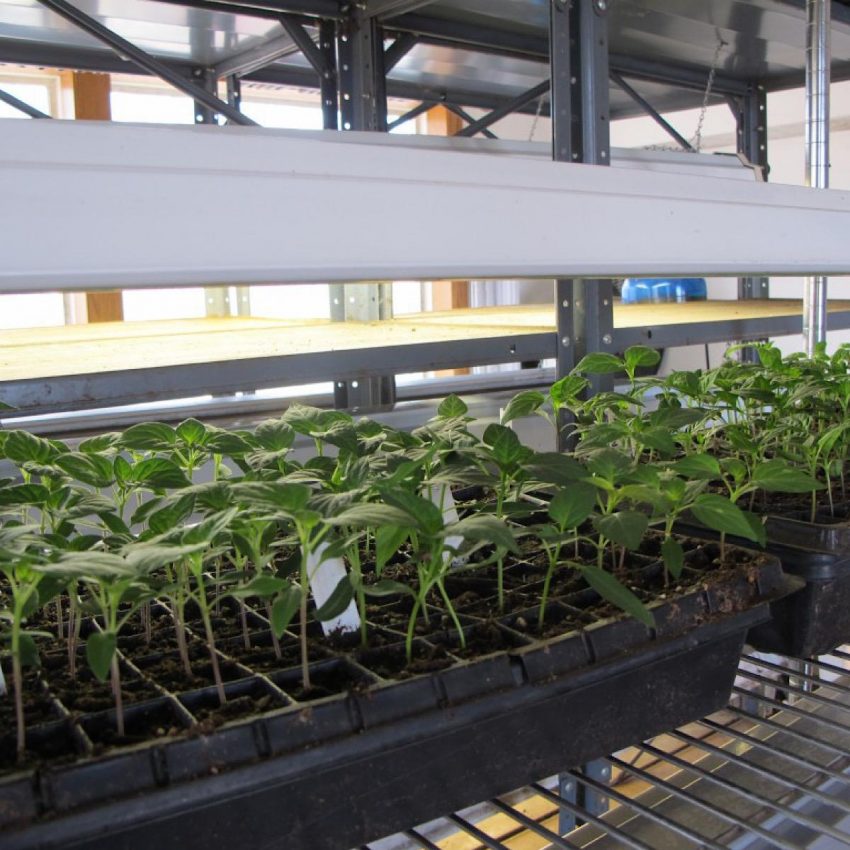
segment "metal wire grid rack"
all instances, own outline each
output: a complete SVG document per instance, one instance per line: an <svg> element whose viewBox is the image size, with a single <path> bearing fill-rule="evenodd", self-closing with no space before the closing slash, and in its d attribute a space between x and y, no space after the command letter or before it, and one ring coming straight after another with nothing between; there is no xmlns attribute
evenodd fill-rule
<svg viewBox="0 0 850 850"><path fill-rule="evenodd" d="M701 848L744 850L825 850L850 846L850 646L813 661L774 656L742 655L736 682L727 709L608 758L359 848L363 850L521 850L634 848L638 850L687 850Z"/></svg>

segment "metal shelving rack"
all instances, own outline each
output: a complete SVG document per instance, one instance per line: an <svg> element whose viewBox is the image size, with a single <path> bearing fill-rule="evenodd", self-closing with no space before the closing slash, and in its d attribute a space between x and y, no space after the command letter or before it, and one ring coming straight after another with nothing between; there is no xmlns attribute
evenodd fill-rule
<svg viewBox="0 0 850 850"><path fill-rule="evenodd" d="M481 149L454 163L462 174L472 163L488 179L466 184L471 210L486 211L482 192L503 176L519 180L516 192L539 190L563 179L562 203L521 222L529 241L513 244L515 267L486 255L507 238L505 228L485 239L472 266L427 265L422 244L417 249L422 271L492 276L498 268L519 275L543 243L561 236L568 246L533 273L557 278L554 315L543 325L494 324L486 333L389 346L315 350L140 368L26 376L7 374L0 395L31 412L269 386L334 377L337 404L363 406L392 402L395 389L387 378L398 371L554 358L562 374L584 353L648 341L660 346L798 332L802 323L794 308L746 316L729 312L706 323L698 305L675 322L618 322L611 290L615 264L581 267L567 255L589 238L596 254L620 243L624 234L606 229L624 196L602 169L570 170L569 162L605 166L610 160L609 121L645 111L662 123L661 112L701 104L712 77L711 103L728 103L737 121L738 151L758 166L767 166L766 105L767 91L804 84L804 1L766 0L725 4L683 3L678 9L661 0L485 0L365 0L75 0L34 0L0 6L0 61L109 72L158 74L194 98L200 124L225 114L234 124L249 123L238 109L241 79L319 89L327 129L386 131L388 95L418 101L408 118L439 102L468 119L462 136L484 133L509 112L540 112L552 117L554 163L531 163L522 157L493 164ZM850 748L846 654L806 669L793 659L777 661L786 699L744 691L728 711L668 736L691 749L691 759L649 743L637 749L653 766L614 756L599 768L644 782L640 794L629 795L584 771L562 775L559 790L583 790L583 807L541 783L530 790L552 807L549 820L529 816L515 797L491 801L489 809L512 820L512 831L540 837L540 847L785 847L850 845L847 771ZM625 273L636 273L637 245L674 242L684 257L702 242L700 255L653 268L658 273L740 272L739 298L766 298L768 273L850 273L850 261L830 234L846 232L850 208L845 197L749 186L740 201L757 206L760 197L788 199L782 233L769 233L779 214L769 201L750 220L766 226L746 231L729 266L720 263L741 225L723 220L739 203L716 196L717 218L692 234L659 229L641 234L630 252L618 255ZM373 151L374 162L360 174L364 185L335 199L350 204L313 224L312 248L317 252L366 233L368 250L405 239L397 211L413 173L426 161L443 170L455 153L405 152L414 164L399 167L386 226L357 230L357 217L366 210L365 190L394 148L369 144L353 135L346 164ZM0 281L0 290L212 283L200 276L168 281L168 269L145 280L131 266L86 278L92 267L83 265L76 278L44 273L48 250ZM446 830L459 830L492 850L508 847L504 832L492 835L475 814L463 813L407 834L408 846L432 849ZM144 51L106 28L134 21L140 30L166 22L185 37L184 50ZM204 218L165 219L180 239L231 218L228 235L252 209L229 198L224 208L189 210ZM1 240L26 200L26 170L4 144L0 164L17 182L3 181ZM670 176L630 176L632 196L670 188L660 203L699 201L714 190L706 179L688 185L696 199ZM850 4L832 2L833 77L850 78ZM64 215L71 227L121 217L93 199L88 217L74 218L62 204L36 197L24 218L24 230L40 215ZM44 144L36 145L28 166L36 172L52 157L52 177L69 177L82 163ZM384 317L364 314L362 299L351 313L345 273L330 274L335 319ZM571 195L578 185L588 199L609 186L609 199L580 234L582 207ZM421 242L436 256L452 234L445 222L430 222ZM212 134L229 133L227 145L251 136L213 128L193 138L219 152ZM66 127L73 134L109 139L123 130ZM834 327L850 327L850 307L840 303L831 317ZM591 796L618 804L605 814L585 805ZM278 265L267 281L305 279ZM794 221L820 239L794 243ZM216 81L228 82L228 102L217 99ZM3 256L22 256L19 236ZM281 155L305 144L280 141ZM769 687L756 674L742 670L742 678ZM216 265L211 260L193 269L210 275ZM384 268L385 278L402 269L401 260ZM490 110L482 119L468 117L469 108ZM586 823L576 831L568 828L576 816ZM649 226L636 215L635 228Z"/></svg>
<svg viewBox="0 0 850 850"><path fill-rule="evenodd" d="M846 647L805 667L796 659L778 657L771 662L744 654L730 705L721 712L594 764L593 770L574 770L365 847L360 850L436 850L439 846L512 850L635 848L639 850L659 850L780 848L790 850L850 847L850 679L847 674L849 657Z"/></svg>
<svg viewBox="0 0 850 850"><path fill-rule="evenodd" d="M0 60L92 70L156 73L195 98L198 122L210 123L217 112L235 123L252 123L237 110L241 79L319 88L327 128L374 131L387 130L387 95L419 100L411 116L438 102L463 115L471 107L491 110L482 118L469 121L460 136L482 134L511 111L552 116L554 160L605 165L611 158L607 126L616 118L648 111L685 148L690 144L663 120L661 110L726 102L735 114L739 152L758 166L767 166L766 92L804 83L805 4L800 0L759 0L709 12L705 4L670 5L649 0L560 2L449 0L368 0L362 4L324 0L137 0L32 0L0 8ZM529 259L559 232L575 231L581 211L553 208L522 224L540 238L515 239L517 262L500 264L509 274L574 275L558 278L555 317L535 334L503 332L469 339L460 334L423 344L340 352L332 345L297 356L249 357L211 363L188 362L156 368L159 397L295 384L305 379L336 378L336 403L362 407L393 401L393 372L556 357L559 373L567 370L588 350L613 350L640 341L662 346L798 332L799 318L786 312L742 318L729 313L707 321L696 304L681 310L682 322L617 325L610 277L615 269L568 262L566 249L551 262L532 269ZM751 227L737 256L740 298L767 297L767 272L850 273L850 265L827 235L845 229L846 202L840 197L816 222L797 211L801 227L824 236L821 245L804 248L788 238L788 220L779 234L771 233L770 209L753 212L768 234ZM32 413L136 399L150 377L140 370L8 378L3 397ZM656 273L730 271L716 260L728 251L736 226L708 221L690 243L674 223L706 211L706 207L678 208L672 229L657 229L658 211L633 217L633 228L652 220L655 234L640 233L645 245L678 244L684 257L697 243L716 246L691 262L656 263ZM381 221L366 232L329 211L307 237L315 252L326 250L349 230L370 245L404 244L404 227ZM380 283L364 298L364 287L350 288L337 270L332 294L334 319L382 319ZM601 257L623 240L607 226L624 197L615 194L570 247L587 241ZM850 5L832 2L833 77L847 77L850 57ZM221 211L189 209L173 229L181 240L221 219ZM451 236L449 230L415 221L431 254L441 255ZM34 261L27 287L75 288L83 282L53 277ZM86 288L139 284L109 275L85 280ZM482 244L481 255L506 242L511 221ZM152 49L152 31L167 23L174 43ZM146 51L113 31L132 21ZM479 259L478 265L458 271L492 276L499 264ZM850 309L833 310L831 327L850 327ZM229 201L224 206L232 221L242 220L251 210ZM451 262L419 265L421 272L451 274ZM484 204L474 205L481 185L468 187L469 209L485 214ZM105 219L95 197L83 225ZM597 173L582 190L599 195L605 179ZM215 84L227 79L229 102L218 100ZM4 292L21 288L20 277L0 280ZM514 175L527 165L521 157L502 170ZM384 275L404 271L400 262L377 270ZM276 269L278 280L293 279L296 270ZM767 256L788 246L784 263ZM397 185L391 201L403 204L404 192ZM490 143L482 138L469 162ZM652 174L653 184L663 185L664 175ZM356 197L345 213L356 217ZM417 200L415 187L407 189L413 206ZM670 189L681 202L685 188ZM21 240L7 235L12 250ZM364 187L378 175L367 172ZM361 211L376 213L364 200Z"/></svg>

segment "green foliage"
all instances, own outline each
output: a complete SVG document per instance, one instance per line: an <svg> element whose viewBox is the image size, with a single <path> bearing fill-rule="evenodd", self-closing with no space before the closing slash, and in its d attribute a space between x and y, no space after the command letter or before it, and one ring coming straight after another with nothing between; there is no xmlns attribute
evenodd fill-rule
<svg viewBox="0 0 850 850"><path fill-rule="evenodd" d="M500 602L512 558L530 553L547 566L539 609L542 623L555 572L570 571L621 611L651 627L651 613L628 587L628 552L645 551L645 536L657 527L665 576L682 577L686 558L675 525L685 516L727 536L765 544L764 523L753 511L769 509L769 494L784 493L811 504L812 515L847 500L845 470L850 452L850 347L784 358L774 346L758 346L758 363L726 362L716 369L637 379L638 371L658 365L658 351L636 345L621 354L590 353L546 392L526 389L509 400L499 423L476 423L464 401L453 394L440 403L435 417L409 434L377 421L298 404L250 430L231 431L188 418L175 427L153 421L81 441L76 448L20 430L0 431L0 453L16 471L0 483L0 639L18 667L35 663L48 638L27 622L55 600L73 598L97 626L85 635L87 662L98 679L121 675L113 661L121 629L156 599L168 602L178 632L186 605L200 612L211 660L216 657L213 609L223 597L266 616L274 641L290 640L298 622L305 687L308 683L307 620L332 621L354 601L363 621L361 640L368 645L367 599L393 603L406 596L410 611L406 637L409 652L420 621L436 606L465 640L450 590L454 572L471 575L495 565ZM531 415L568 429L577 446L570 453L532 451L509 425ZM318 610L311 598L308 565L327 557L342 558L347 572ZM625 384L588 398L589 376L608 374ZM443 509L442 497L464 486L458 519ZM291 451L297 434L310 438L316 448L312 458Z"/></svg>
<svg viewBox="0 0 850 850"><path fill-rule="evenodd" d="M763 529L759 534L744 512L729 499L719 495L711 494L703 494L697 498L691 509L696 519L708 527L721 532L742 537L764 545L766 541Z"/></svg>
<svg viewBox="0 0 850 850"><path fill-rule="evenodd" d="M655 627L654 619L652 614L635 594L618 581L609 573L592 565L583 565L578 568L591 587L603 598L650 628Z"/></svg>
<svg viewBox="0 0 850 850"><path fill-rule="evenodd" d="M625 371L625 362L620 358L614 355L600 352L596 352L585 355L575 367L573 371L576 373L597 374L608 374Z"/></svg>
<svg viewBox="0 0 850 850"><path fill-rule="evenodd" d="M531 415L538 411L546 402L546 397L538 391L531 390L522 392L514 396L507 404L502 413L500 421L502 425L506 425L513 420Z"/></svg>
<svg viewBox="0 0 850 850"><path fill-rule="evenodd" d="M439 406L437 412L439 416L446 419L461 418L466 416L468 412L468 406L456 395L452 394L444 399Z"/></svg>

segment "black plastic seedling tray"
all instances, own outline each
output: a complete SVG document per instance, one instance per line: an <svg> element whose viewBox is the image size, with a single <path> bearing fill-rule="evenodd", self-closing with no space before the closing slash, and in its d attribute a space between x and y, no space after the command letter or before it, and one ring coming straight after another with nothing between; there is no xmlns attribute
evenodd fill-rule
<svg viewBox="0 0 850 850"><path fill-rule="evenodd" d="M771 621L752 629L747 641L756 649L804 658L826 653L850 639L850 524L830 525L769 516L765 522L768 538L766 551L778 557L785 572L806 582L797 592L771 603ZM719 534L699 524L677 524L677 531L716 540ZM752 545L743 539L730 536L727 540L738 545Z"/></svg>
<svg viewBox="0 0 850 850"><path fill-rule="evenodd" d="M417 639L417 651L444 667L399 681L388 681L369 669L370 656L357 650L326 652L311 665L317 682L346 682L343 692L307 702L298 700L299 675L291 669L262 673L236 664L235 672L246 674L227 683L228 699L259 700L252 714L209 730L198 718L214 696L211 688L162 696L127 708L128 731L152 722L186 731L98 756L95 740L115 720L112 712L72 718L59 705L57 721L30 728L30 737L58 735L70 750L69 763L23 771L0 780L0 846L6 849L87 848L181 850L230 846L312 850L343 850L606 754L718 709L728 698L745 634L769 618L769 602L790 590L777 559L763 556L758 565L654 606L657 627L651 631L633 620L605 620L556 638L535 641L500 622L466 619L464 630L497 629L504 633L506 649L468 662L452 657L452 634ZM580 603L575 595L553 600L553 616ZM386 664L396 650L389 630L380 656Z"/></svg>

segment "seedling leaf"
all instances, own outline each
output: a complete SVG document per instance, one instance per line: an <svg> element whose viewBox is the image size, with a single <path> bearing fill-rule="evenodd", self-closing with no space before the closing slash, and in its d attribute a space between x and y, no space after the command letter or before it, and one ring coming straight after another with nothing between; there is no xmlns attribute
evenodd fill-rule
<svg viewBox="0 0 850 850"><path fill-rule="evenodd" d="M442 401L437 409L437 413L439 417L446 419L458 418L463 417L468 413L468 407L466 403L455 394L451 394Z"/></svg>
<svg viewBox="0 0 850 850"><path fill-rule="evenodd" d="M760 542L745 514L738 506L725 497L715 494L701 494L695 501L691 510L697 520L712 529L734 535L740 536L755 542Z"/></svg>
<svg viewBox="0 0 850 850"><path fill-rule="evenodd" d="M516 433L508 427L494 423L487 427L483 436L483 441L490 449L491 455L496 464L505 470L521 460L528 451L521 443Z"/></svg>
<svg viewBox="0 0 850 850"><path fill-rule="evenodd" d="M585 521L592 512L596 504L597 494L597 489L591 485L584 482L577 481L571 483L565 488L558 491L552 499L548 508L548 514L560 528L565 529L575 528Z"/></svg>
<svg viewBox="0 0 850 850"><path fill-rule="evenodd" d="M350 603L353 597L353 588L348 575L344 575L339 581L331 594L321 606L316 610L315 615L319 621L326 621L331 620L341 615L346 609Z"/></svg>
<svg viewBox="0 0 850 850"><path fill-rule="evenodd" d="M674 463L672 467L674 471L685 478L697 480L713 480L721 478L721 468L716 458L705 454L694 454L686 457Z"/></svg>
<svg viewBox="0 0 850 850"><path fill-rule="evenodd" d="M684 564L684 550L680 542L674 538L668 537L663 542L661 548L661 552L664 564L667 570L673 578L678 578L681 574Z"/></svg>
<svg viewBox="0 0 850 850"><path fill-rule="evenodd" d="M515 419L528 416L536 412L545 402L545 397L542 393L532 390L519 393L509 401L504 410L501 417L501 424L504 425Z"/></svg>
<svg viewBox="0 0 850 850"><path fill-rule="evenodd" d="M608 374L624 370L624 361L615 355L600 352L596 352L585 355L572 371L575 373Z"/></svg>
<svg viewBox="0 0 850 850"><path fill-rule="evenodd" d="M632 371L642 366L649 367L657 365L661 359L661 355L657 350L641 345L628 347L624 353L624 361L627 368Z"/></svg>
<svg viewBox="0 0 850 850"><path fill-rule="evenodd" d="M105 681L108 677L112 661L116 648L116 635L111 633L94 632L88 636L86 643L86 655L89 666L98 680Z"/></svg>
<svg viewBox="0 0 850 850"><path fill-rule="evenodd" d="M600 596L637 620L649 628L653 628L655 624L653 615L644 605L639 598L613 576L605 571L591 565L579 565L579 569L587 582Z"/></svg>
<svg viewBox="0 0 850 850"><path fill-rule="evenodd" d="M203 445L207 434L207 430L205 425L196 419L191 418L182 422L177 426L176 431L179 438L185 443L190 446Z"/></svg>
<svg viewBox="0 0 850 850"><path fill-rule="evenodd" d="M514 536L506 525L495 517L483 514L477 514L465 518L446 527L446 537L461 536L465 539L475 541L489 543L512 552L519 552Z"/></svg>
<svg viewBox="0 0 850 850"><path fill-rule="evenodd" d="M134 451L161 451L171 449L177 441L176 432L172 427L163 423L151 422L133 425L124 432L121 441L122 445Z"/></svg>
<svg viewBox="0 0 850 850"><path fill-rule="evenodd" d="M274 601L271 613L270 624L277 638L281 637L299 608L301 597L301 590L294 585L290 584Z"/></svg>
<svg viewBox="0 0 850 850"><path fill-rule="evenodd" d="M760 463L755 467L752 478L752 483L769 492L804 493L824 489L823 484L803 471L790 466L781 459L774 459Z"/></svg>
<svg viewBox="0 0 850 850"><path fill-rule="evenodd" d="M639 547L648 526L648 517L640 512L628 510L625 510L597 518L595 522L598 531L609 540L630 550L635 550Z"/></svg>

